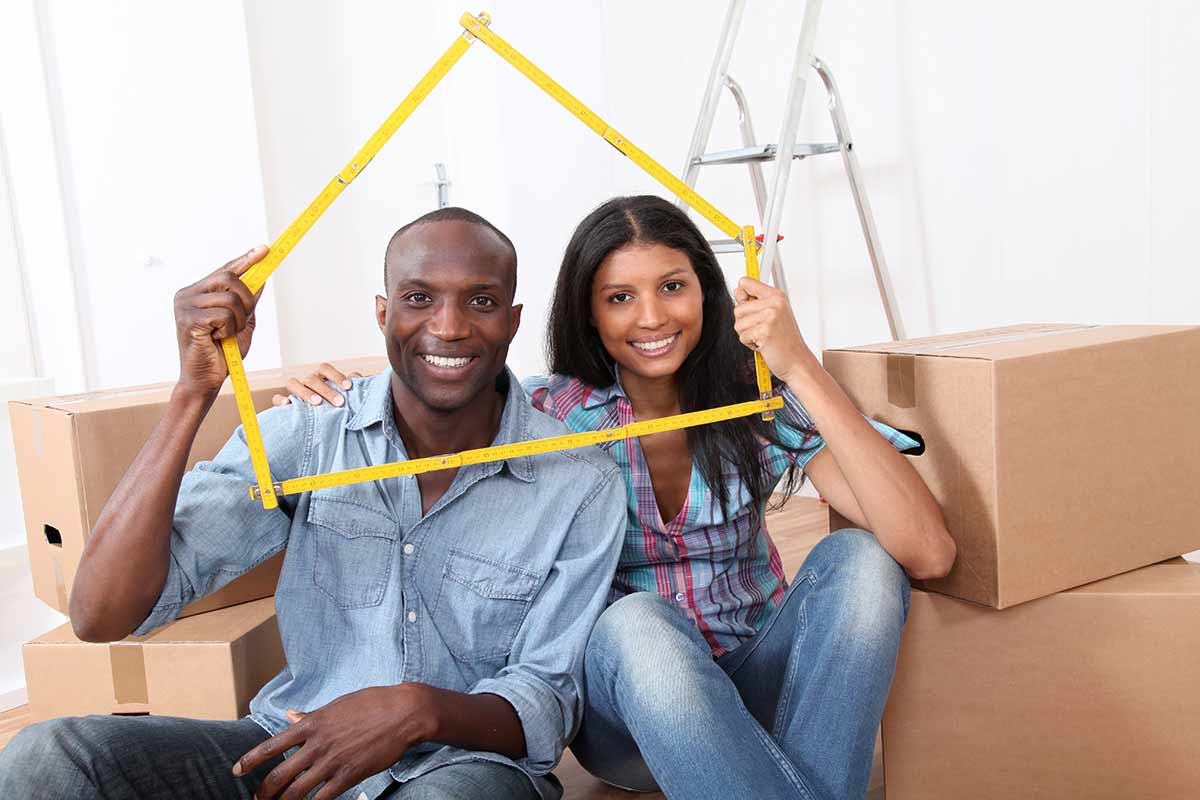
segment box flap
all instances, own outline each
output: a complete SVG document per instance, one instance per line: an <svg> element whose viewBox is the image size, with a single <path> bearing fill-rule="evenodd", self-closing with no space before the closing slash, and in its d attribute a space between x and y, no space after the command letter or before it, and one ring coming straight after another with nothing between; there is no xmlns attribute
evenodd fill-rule
<svg viewBox="0 0 1200 800"><path fill-rule="evenodd" d="M836 351L897 354L917 356L967 358L995 361L1025 357L1034 354L1074 349L1133 339L1197 330L1197 326L1023 324L991 329L847 348L837 348Z"/></svg>
<svg viewBox="0 0 1200 800"><path fill-rule="evenodd" d="M1068 590L1065 594L1078 595L1138 595L1187 596L1200 597L1200 564L1171 561L1148 566Z"/></svg>
<svg viewBox="0 0 1200 800"><path fill-rule="evenodd" d="M128 407L161 402L169 398L175 381L77 394L17 401L35 407L47 407L74 414L98 411L116 407ZM247 372L247 380L252 390L279 386L289 378L301 376L314 372L319 365L318 363L284 366L273 369ZM359 371L369 375L377 373L388 367L387 357L382 356L369 356L350 359L344 359L333 362L346 372ZM221 396L233 394L232 384L227 381L220 391Z"/></svg>
<svg viewBox="0 0 1200 800"><path fill-rule="evenodd" d="M148 645L159 644L196 644L227 643L238 639L271 618L275 613L273 596L180 619L150 634L140 641Z"/></svg>
<svg viewBox="0 0 1200 800"><path fill-rule="evenodd" d="M184 645L225 644L238 639L255 629L274 615L274 597L268 597L177 620L142 638L128 637L122 643L151 645L158 644ZM90 647L110 647L109 643L93 643L80 641L74 634L70 623L68 622L28 642L27 647L72 645Z"/></svg>

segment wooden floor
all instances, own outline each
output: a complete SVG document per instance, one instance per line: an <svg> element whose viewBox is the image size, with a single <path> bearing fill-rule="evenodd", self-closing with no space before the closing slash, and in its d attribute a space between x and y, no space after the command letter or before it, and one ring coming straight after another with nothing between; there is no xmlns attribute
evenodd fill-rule
<svg viewBox="0 0 1200 800"><path fill-rule="evenodd" d="M813 546L828 533L827 506L814 499L799 497L790 500L784 508L768 514L768 527L778 547L787 575L791 576L796 572ZM580 767L568 750L555 772L564 783L566 800L624 800L628 799L651 800L662 798L662 794L637 794L612 788L590 775ZM29 723L28 708L23 706L0 714L0 750L18 732ZM874 768L867 800L882 800L882 774L881 755L877 742Z"/></svg>

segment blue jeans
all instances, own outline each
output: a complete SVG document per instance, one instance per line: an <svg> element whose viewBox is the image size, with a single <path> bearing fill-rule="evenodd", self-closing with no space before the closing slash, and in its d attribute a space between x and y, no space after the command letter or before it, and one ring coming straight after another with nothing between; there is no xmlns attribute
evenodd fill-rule
<svg viewBox="0 0 1200 800"><path fill-rule="evenodd" d="M231 775L233 761L269 737L265 730L248 718L236 721L208 721L168 717L93 716L55 719L30 726L17 735L0 754L0 798L21 798L25 800L74 800L148 798L154 800L252 798L256 788L280 759L274 759L241 779ZM398 800L535 800L539 796L526 774L511 766L492 762L478 761L443 766L402 784L394 783L381 796Z"/></svg>
<svg viewBox="0 0 1200 800"><path fill-rule="evenodd" d="M908 577L871 534L850 528L830 535L814 548L795 578L780 608L754 638L715 661L696 625L655 593L630 594L607 608L594 629L586 651L585 674L587 703L581 730L571 746L581 766L608 783L637 791L660 790L679 800L741 797L828 800L864 797L869 779L876 733L891 683L909 599Z"/></svg>

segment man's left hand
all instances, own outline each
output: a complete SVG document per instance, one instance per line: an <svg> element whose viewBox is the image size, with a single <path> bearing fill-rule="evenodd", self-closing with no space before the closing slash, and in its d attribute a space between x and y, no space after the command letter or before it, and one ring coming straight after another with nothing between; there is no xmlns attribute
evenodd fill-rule
<svg viewBox="0 0 1200 800"><path fill-rule="evenodd" d="M247 752L233 767L233 774L240 776L295 747L300 748L270 772L256 792L256 797L262 800L279 796L286 800L300 800L321 785L313 800L331 800L368 777L387 769L400 760L413 747L432 739L436 726L433 692L423 684L410 683L393 686L368 688L346 695L311 713L288 711L290 727Z"/></svg>

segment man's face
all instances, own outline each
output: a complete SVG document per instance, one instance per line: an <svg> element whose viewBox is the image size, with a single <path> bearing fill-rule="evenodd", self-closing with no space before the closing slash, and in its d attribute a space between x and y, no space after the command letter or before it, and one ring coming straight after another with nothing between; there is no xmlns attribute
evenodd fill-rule
<svg viewBox="0 0 1200 800"><path fill-rule="evenodd" d="M493 391L495 379L503 370L509 345L518 330L521 307L512 304L515 264L510 251L493 232L481 225L462 221L440 221L417 225L392 242L387 253L388 297L376 297L376 313L395 375L417 400L431 409L448 412L463 408L484 391Z"/></svg>

